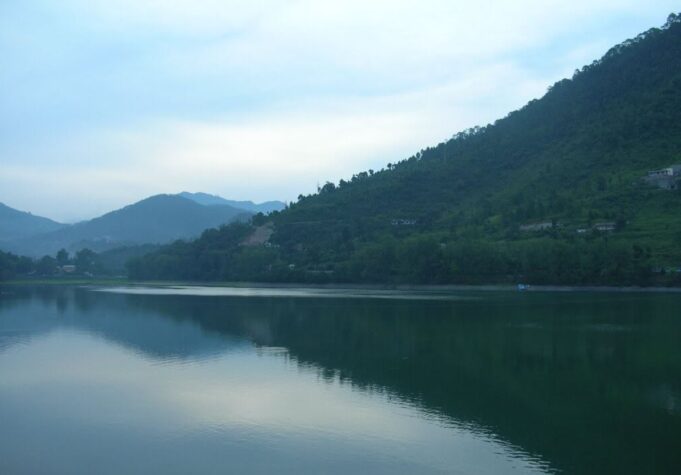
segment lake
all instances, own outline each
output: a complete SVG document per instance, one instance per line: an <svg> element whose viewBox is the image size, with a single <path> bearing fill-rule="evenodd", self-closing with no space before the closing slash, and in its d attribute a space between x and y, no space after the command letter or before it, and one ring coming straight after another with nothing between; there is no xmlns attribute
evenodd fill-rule
<svg viewBox="0 0 681 475"><path fill-rule="evenodd" d="M105 288L0 286L0 474L82 474L367 473L374 474L681 473L681 293L483 292L479 291L417 292L298 289L229 289L209 287Z"/></svg>

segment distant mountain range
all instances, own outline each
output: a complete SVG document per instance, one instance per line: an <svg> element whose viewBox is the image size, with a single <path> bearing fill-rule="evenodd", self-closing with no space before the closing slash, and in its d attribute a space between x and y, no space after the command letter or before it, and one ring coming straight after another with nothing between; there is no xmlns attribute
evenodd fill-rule
<svg viewBox="0 0 681 475"><path fill-rule="evenodd" d="M62 247L73 253L85 247L100 252L125 246L134 246L144 244L161 244L180 239L186 239L199 236L205 229L212 228L235 221L244 221L257 212L267 213L285 207L282 202L271 202L259 204L227 200L220 197L203 193L192 193L184 192L177 195L156 195L96 218L71 225L63 224L0 204L0 249L23 255L38 257L46 254L53 255Z"/></svg>
<svg viewBox="0 0 681 475"><path fill-rule="evenodd" d="M286 205L280 201L269 201L258 204L251 201L242 201L228 200L219 196L200 192L194 193L183 191L177 195L191 200L203 205L226 205L256 213L260 213L267 214L273 211L280 211L284 209Z"/></svg>
<svg viewBox="0 0 681 475"><path fill-rule="evenodd" d="M0 203L0 246L7 241L24 238L28 236L54 231L68 226L43 217L37 216L30 213L17 210Z"/></svg>

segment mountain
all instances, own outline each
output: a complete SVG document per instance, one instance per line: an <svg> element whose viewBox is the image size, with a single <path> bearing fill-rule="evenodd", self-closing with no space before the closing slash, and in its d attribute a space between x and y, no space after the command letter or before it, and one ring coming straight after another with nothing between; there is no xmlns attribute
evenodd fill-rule
<svg viewBox="0 0 681 475"><path fill-rule="evenodd" d="M316 195L302 196L287 209L266 217L275 232L261 247L242 245L265 221L208 232L195 243L168 247L130 263L132 277L375 282L444 283L492 281L579 284L645 284L653 282L681 282L681 191L681 177L648 178L649 171L665 169L672 175L681 163L681 16L672 13L663 27L652 29L609 50L605 56L550 87L545 95L494 123L458 133L450 139L378 171L361 172L346 181L325 184Z"/></svg>
<svg viewBox="0 0 681 475"><path fill-rule="evenodd" d="M28 236L57 230L67 226L44 217L35 216L30 213L17 210L0 203L0 246L3 242L15 239L21 239Z"/></svg>
<svg viewBox="0 0 681 475"><path fill-rule="evenodd" d="M246 220L252 213L226 205L204 206L190 200L174 195L156 195L97 218L79 223L51 232L33 236L25 239L11 241L5 244L6 250L25 255L33 256L52 255L62 247L72 252L86 247L98 252L129 245L166 243L174 240L196 237L205 229L219 226L237 220Z"/></svg>
<svg viewBox="0 0 681 475"><path fill-rule="evenodd" d="M267 214L273 211L279 211L284 209L286 205L280 201L269 201L257 204L251 201L240 201L228 200L218 196L200 192L194 193L184 191L178 194L178 196L189 199L203 205L226 205L245 210L254 213L260 213Z"/></svg>

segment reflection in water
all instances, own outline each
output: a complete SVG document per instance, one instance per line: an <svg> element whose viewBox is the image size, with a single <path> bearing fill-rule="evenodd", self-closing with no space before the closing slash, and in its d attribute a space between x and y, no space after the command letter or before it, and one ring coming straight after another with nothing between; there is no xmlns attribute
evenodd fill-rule
<svg viewBox="0 0 681 475"><path fill-rule="evenodd" d="M129 295L70 288L9 289L0 296L0 465L1 473L91 473L165 472L170 473L262 472L459 473L565 472L574 473L676 473L681 466L679 396L681 392L680 301L676 295L538 294L467 293L464 298L396 299L336 291L337 295L314 295L303 290L211 296L212 290L198 289L199 297L165 290L161 295Z"/></svg>
<svg viewBox="0 0 681 475"><path fill-rule="evenodd" d="M454 295L450 293L434 291L369 290L359 289L349 291L344 289L326 288L267 287L222 287L212 286L208 287L190 286L125 286L98 288L92 290L110 293L120 293L132 295L180 295L203 296L242 297L277 297L300 298L332 298L336 299L349 298L404 300L459 300L470 299L470 296Z"/></svg>

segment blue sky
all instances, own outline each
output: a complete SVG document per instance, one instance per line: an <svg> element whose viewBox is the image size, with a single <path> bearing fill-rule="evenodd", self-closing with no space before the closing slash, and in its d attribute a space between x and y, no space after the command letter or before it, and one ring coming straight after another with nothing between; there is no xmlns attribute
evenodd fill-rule
<svg viewBox="0 0 681 475"><path fill-rule="evenodd" d="M89 218L153 194L186 190L216 193L232 199L293 200L298 194L312 192L318 182L339 179L368 168L378 168L441 141L464 128L493 121L545 92L548 86L605 53L609 47L663 22L678 6L672 1L585 0L375 1L63 0L3 0L0 4L0 201L10 206L65 221Z"/></svg>

